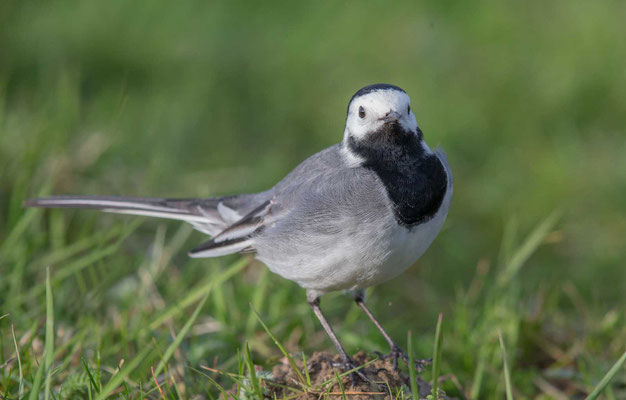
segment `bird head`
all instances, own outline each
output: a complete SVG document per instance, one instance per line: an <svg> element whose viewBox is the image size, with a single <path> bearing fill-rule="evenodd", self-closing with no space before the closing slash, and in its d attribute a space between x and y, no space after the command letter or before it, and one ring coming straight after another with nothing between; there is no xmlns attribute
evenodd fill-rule
<svg viewBox="0 0 626 400"><path fill-rule="evenodd" d="M397 86L386 84L374 84L363 88L356 92L349 102L344 136L344 140L351 138L357 141L365 139L372 135L376 135L382 132L394 131L400 134L406 134L421 135L415 116L410 106L410 99L406 92Z"/></svg>

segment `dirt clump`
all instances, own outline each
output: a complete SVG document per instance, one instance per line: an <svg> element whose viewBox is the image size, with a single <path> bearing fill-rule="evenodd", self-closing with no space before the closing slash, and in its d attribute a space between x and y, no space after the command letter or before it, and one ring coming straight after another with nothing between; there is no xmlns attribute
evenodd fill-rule
<svg viewBox="0 0 626 400"><path fill-rule="evenodd" d="M286 358L282 358L280 363L272 368L271 373L266 375L267 378L262 381L264 392L268 394L270 398L280 398L287 397L299 399L314 399L325 398L327 393L341 397L341 388L336 377L343 372L331 365L340 361L339 356L323 352L315 352L307 361L307 368L311 383L310 388L302 383L302 379L292 367ZM394 372L392 361L373 357L362 351L353 356L358 365L362 365L376 359L361 370L373 383L367 383L358 378L353 386L349 375L340 378L347 398L351 400L379 399L383 400L401 398L398 394L402 391L406 394L410 394L410 383L408 375L401 369ZM417 381L420 398L424 398L431 393L431 386L418 376ZM306 377L301 358L295 357L299 372ZM440 399L448 398L440 395Z"/></svg>

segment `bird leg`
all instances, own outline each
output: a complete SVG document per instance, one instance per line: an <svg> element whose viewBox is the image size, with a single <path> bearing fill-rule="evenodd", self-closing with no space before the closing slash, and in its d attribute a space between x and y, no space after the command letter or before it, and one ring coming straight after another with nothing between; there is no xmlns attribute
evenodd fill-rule
<svg viewBox="0 0 626 400"><path fill-rule="evenodd" d="M308 305L310 306L336 348L341 358L341 363L333 363L333 366L337 366L346 371L354 369L360 366L346 353L346 352L333 330L321 311L319 297L310 298L311 297L307 296ZM372 382L360 369L349 374L353 387L356 381L355 375L357 376L365 382L370 383Z"/></svg>
<svg viewBox="0 0 626 400"><path fill-rule="evenodd" d="M368 316L388 343L390 347L390 353L387 355L381 355L382 359L387 359L391 358L393 361L393 366L394 370L398 370L398 359L402 358L405 363L409 364L409 357L393 340L376 319L365 304L363 294L357 294L355 298L356 303ZM419 373L424 370L425 365L429 364L432 360L426 359L427 360L420 359L414 360L416 369Z"/></svg>

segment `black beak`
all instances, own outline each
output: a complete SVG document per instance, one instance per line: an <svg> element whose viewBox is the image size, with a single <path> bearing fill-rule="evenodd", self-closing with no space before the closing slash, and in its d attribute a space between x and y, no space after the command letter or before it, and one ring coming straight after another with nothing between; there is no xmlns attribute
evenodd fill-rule
<svg viewBox="0 0 626 400"><path fill-rule="evenodd" d="M398 121L401 117L402 116L398 113L394 111L390 111L383 117L378 119L381 121L383 121L386 123L393 123L398 122Z"/></svg>

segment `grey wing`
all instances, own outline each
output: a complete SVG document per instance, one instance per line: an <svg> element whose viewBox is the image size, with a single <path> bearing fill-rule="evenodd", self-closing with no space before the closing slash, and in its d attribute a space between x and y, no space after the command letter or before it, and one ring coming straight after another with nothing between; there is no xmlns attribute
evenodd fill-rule
<svg viewBox="0 0 626 400"><path fill-rule="evenodd" d="M277 193L276 200L277 206L283 205L283 216L276 224L273 233L283 232L291 235L295 229L305 235L327 235L335 239L335 234L340 233L348 235L362 231L363 227L371 228L373 223L378 221L390 211L389 204L384 188L374 173L363 168L352 168L335 171L322 175L311 181L297 193Z"/></svg>
<svg viewBox="0 0 626 400"><path fill-rule="evenodd" d="M197 247L189 252L190 256L196 258L216 257L237 252L252 251L253 247L252 238L263 230L266 222L266 218L270 213L272 204L272 200L267 200L238 221L223 230L209 241Z"/></svg>
<svg viewBox="0 0 626 400"><path fill-rule="evenodd" d="M307 163L296 169L284 180L275 187L274 199L275 207L284 217L275 223L277 229L288 229L291 224L320 233L334 233L339 230L351 229L358 230L363 225L379 219L383 211L390 211L388 199L383 184L373 171L360 167L352 168L347 166L340 152L340 145L336 145L318 154Z"/></svg>
<svg viewBox="0 0 626 400"><path fill-rule="evenodd" d="M268 227L274 226L282 217L290 212L293 200L299 198L302 192L310 188L312 181L331 171L337 171L341 166L341 158L338 151L339 147L335 145L312 156L305 160L269 191L265 193L264 201L234 223L226 228L207 242L189 252L190 257L214 257L235 252L256 251L256 239L264 233Z"/></svg>
<svg viewBox="0 0 626 400"><path fill-rule="evenodd" d="M274 200L277 217L269 218L265 228L253 241L257 258L265 263L272 271L297 282L304 287L313 287L321 281L327 279L329 274L344 274L338 269L332 269L332 273L324 266L341 266L348 262L353 262L367 264L372 262L371 256L384 258L386 254L376 252L371 249L385 248L386 230L390 228L388 221L392 221L392 212L383 186L374 173L364 168L345 168L320 175L308 183L307 187L295 192L277 192Z"/></svg>

